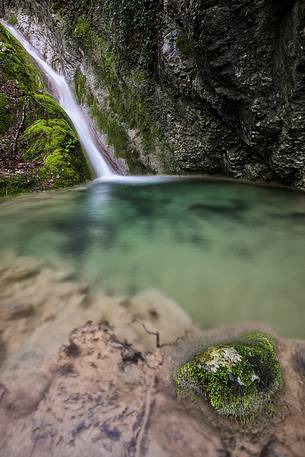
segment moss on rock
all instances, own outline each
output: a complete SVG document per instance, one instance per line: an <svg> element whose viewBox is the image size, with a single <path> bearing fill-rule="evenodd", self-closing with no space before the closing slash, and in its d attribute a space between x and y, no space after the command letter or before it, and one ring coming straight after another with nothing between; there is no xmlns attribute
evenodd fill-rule
<svg viewBox="0 0 305 457"><path fill-rule="evenodd" d="M0 196L15 195L26 192L30 192L34 190L41 190L39 177L34 173L16 174L5 177L0 177Z"/></svg>
<svg viewBox="0 0 305 457"><path fill-rule="evenodd" d="M90 179L91 174L80 144L71 124L65 113L55 100L45 90L39 72L25 51L8 31L0 25L0 196L17 194L24 192L65 187L79 184Z"/></svg>
<svg viewBox="0 0 305 457"><path fill-rule="evenodd" d="M18 88L27 92L30 91L35 91L44 87L37 69L26 52L14 37L0 24L0 65L1 83L4 83L10 80L15 80Z"/></svg>
<svg viewBox="0 0 305 457"><path fill-rule="evenodd" d="M281 384L281 368L271 338L265 334L253 333L244 336L240 341L212 346L195 355L192 359L177 368L173 374L173 378L178 394L184 396L189 395L197 397L206 397L212 408L226 416L244 420L254 419L261 412L270 412L273 405L272 401Z"/></svg>
<svg viewBox="0 0 305 457"><path fill-rule="evenodd" d="M13 16L9 17L7 21L8 23L9 24L13 26L16 25L17 22L17 18L14 14Z"/></svg>
<svg viewBox="0 0 305 457"><path fill-rule="evenodd" d="M153 123L146 106L140 95L132 91L128 86L119 80L116 64L112 59L107 50L103 51L99 50L103 64L103 73L106 69L107 79L105 75L100 80L107 84L107 96L104 107L100 108L98 102L87 84L86 78L79 69L76 71L74 79L75 90L79 103L85 103L89 108L91 117L95 119L97 126L103 133L107 134L108 144L112 146L117 157L125 159L128 165L130 171L136 174L142 174L148 171L142 165L139 159L139 153L132 145L129 137L127 133L128 129L137 129L140 125L139 134L144 148L144 152L150 149L158 135L155 124Z"/></svg>
<svg viewBox="0 0 305 457"><path fill-rule="evenodd" d="M66 119L51 119L47 120L39 120L33 123L25 132L21 140L23 145L23 159L27 161L36 162L40 164L37 171L42 182L46 183L51 182L53 188L57 188L77 185L80 181L85 181L90 178L90 173L82 154L78 140L75 133L69 124Z"/></svg>
<svg viewBox="0 0 305 457"><path fill-rule="evenodd" d="M61 12L66 20L66 25L65 29L82 50L85 57L85 63L95 76L96 89L89 84L81 70L77 70L74 76L75 91L79 102L89 106L91 116L94 117L100 130L107 135L109 144L113 146L116 156L126 160L131 173L144 174L153 172L147 163L143 166L143 160L140 155L148 157L152 151L156 151L160 143L165 141L149 107L151 94L154 89L154 80L153 76L156 49L155 18L158 8L155 2L149 1L144 4L136 0L106 1L101 7L102 13L107 19L102 30L95 26L96 21L92 10L86 5L81 9L82 15L71 18L66 16L63 8ZM134 143L129 134L132 129L139 142ZM139 32L143 38L143 46L139 50ZM103 93L104 100L98 99L97 93Z"/></svg>
<svg viewBox="0 0 305 457"><path fill-rule="evenodd" d="M3 93L0 92L0 135L6 131L9 128L11 120L11 116L8 109L9 103L9 99L7 95Z"/></svg>

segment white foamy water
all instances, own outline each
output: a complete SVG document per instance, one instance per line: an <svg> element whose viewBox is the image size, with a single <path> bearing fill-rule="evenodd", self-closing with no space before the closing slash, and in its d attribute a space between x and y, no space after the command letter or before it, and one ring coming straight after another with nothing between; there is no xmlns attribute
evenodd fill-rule
<svg viewBox="0 0 305 457"><path fill-rule="evenodd" d="M19 31L1 19L0 22L19 42L47 77L58 95L58 102L71 120L78 135L80 141L91 165L97 177L108 177L113 176L111 169L106 162L96 145L93 133L86 117L79 106L71 89L64 76L58 73L48 64L44 60L40 54Z"/></svg>

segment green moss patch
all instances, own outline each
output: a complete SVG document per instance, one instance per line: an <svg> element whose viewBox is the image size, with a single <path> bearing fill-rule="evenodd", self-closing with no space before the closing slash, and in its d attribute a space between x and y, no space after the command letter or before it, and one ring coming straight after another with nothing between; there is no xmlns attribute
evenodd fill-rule
<svg viewBox="0 0 305 457"><path fill-rule="evenodd" d="M9 24L13 26L17 24L17 18L16 16L12 16L7 20L8 24Z"/></svg>
<svg viewBox="0 0 305 457"><path fill-rule="evenodd" d="M12 116L10 115L9 108L10 101L9 97L5 94L0 92L0 134L2 134L7 131L11 123L11 120Z"/></svg>
<svg viewBox="0 0 305 457"><path fill-rule="evenodd" d="M255 333L246 335L241 341L213 346L197 354L190 360L177 368L173 375L177 391L182 396L189 395L197 397L206 397L212 408L226 416L245 420L255 418L259 412L271 412L273 405L273 397L280 387L281 383L281 368L271 338L264 334Z"/></svg>
<svg viewBox="0 0 305 457"><path fill-rule="evenodd" d="M0 66L1 84L9 80L15 80L17 87L21 90L27 91L29 90L34 91L38 89L42 89L43 87L39 73L26 52L12 35L0 24Z"/></svg>
<svg viewBox="0 0 305 457"><path fill-rule="evenodd" d="M92 176L78 139L70 121L63 110L53 98L45 92L39 72L27 54L11 34L0 25L0 151L1 159L0 182L0 196L17 194L25 192L73 186L89 180Z"/></svg>
<svg viewBox="0 0 305 457"><path fill-rule="evenodd" d="M50 119L48 120L39 120L27 128L21 140L23 145L23 161L39 162L38 173L43 182L52 182L52 188L72 186L90 179L90 171L84 158L77 138L69 123L64 119Z"/></svg>
<svg viewBox="0 0 305 457"><path fill-rule="evenodd" d="M16 174L6 177L0 177L0 196L2 197L10 195L15 195L26 192L30 192L34 190L39 190L41 189L39 177L33 171L32 173Z"/></svg>

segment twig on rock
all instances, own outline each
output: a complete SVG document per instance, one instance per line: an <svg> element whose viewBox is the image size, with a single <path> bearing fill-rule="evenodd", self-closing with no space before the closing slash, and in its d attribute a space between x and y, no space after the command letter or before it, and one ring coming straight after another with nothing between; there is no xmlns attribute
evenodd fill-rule
<svg viewBox="0 0 305 457"><path fill-rule="evenodd" d="M144 329L147 334L152 335L156 337L156 346L158 349L169 346L175 346L179 341L183 341L186 337L188 333L188 331L186 330L184 335L177 338L176 339L175 341L167 343L161 344L160 341L160 334L159 332L155 332L148 330L144 323L141 321L137 319L136 319L132 322L136 322L140 324Z"/></svg>
<svg viewBox="0 0 305 457"><path fill-rule="evenodd" d="M136 322L140 324L144 329L147 334L151 335L156 337L156 346L158 349L162 347L162 345L160 343L160 336L159 332L155 332L148 330L144 323L137 319L133 322Z"/></svg>

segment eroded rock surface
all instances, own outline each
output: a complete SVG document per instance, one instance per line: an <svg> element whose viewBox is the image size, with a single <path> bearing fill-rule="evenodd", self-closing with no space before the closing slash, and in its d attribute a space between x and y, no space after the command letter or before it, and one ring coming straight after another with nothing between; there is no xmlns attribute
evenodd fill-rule
<svg viewBox="0 0 305 457"><path fill-rule="evenodd" d="M70 332L88 320L92 320L97 323L108 322L116 328L116 334L119 339L134 344L140 351L153 350L156 344L156 336L147 334L145 328L152 332L159 332L160 344L176 340L187 332L196 330L189 317L172 301L156 290L145 290L133 296L116 297L102 292L94 293L87 284L78 282L73 271L64 271L57 268L47 267L34 260L27 258L17 258L13 255L2 254L0 268L0 363L1 367L0 382L7 386L11 386L11 396L20 398L18 408L25 412L32 409L40 399L48 385L48 379L45 372L56 357L60 346L65 343ZM174 321L168 320L168 315L175 316ZM19 395L20 389L26 391L26 395ZM21 386L16 380L22 380Z"/></svg>
<svg viewBox="0 0 305 457"><path fill-rule="evenodd" d="M167 347L166 351L140 352L125 342L121 342L108 325L89 323L71 333L69 341L60 351L57 361L45 370L46 385L38 401L25 411L19 407L32 391L22 385L22 379L17 376L14 385L2 385L0 417L1 439L1 457L49 456L136 456L163 457L167 456L248 457L303 457L305 438L305 427L303 411L305 387L304 382L294 363L296 353L305 344L277 341L278 352L284 375L284 384L279 401L280 408L275 417L262 420L247 429L212 412L204 400L196 403L178 399L169 382L173 365L180 352L178 345ZM218 337L225 329L210 333L209 338ZM18 384L20 388L19 395L12 396L11 392Z"/></svg>
<svg viewBox="0 0 305 457"><path fill-rule="evenodd" d="M228 418L213 410L204 396L196 398L180 396L175 390L173 375L177 368L189 360L205 346L238 340L239 336L254 329L264 332L270 331L255 324L200 332L181 309L157 291L147 291L131 297L112 297L106 294L94 294L86 284L80 284L72 271L63 271L42 265L32 260L8 255L3 257L0 272L1 357L0 390L0 439L1 457L33 457L127 456L136 457L195 456L204 455L210 457L302 457L305 444L305 422L303 411L305 400L304 365L305 342L284 341L274 336L275 347L282 371L281 389L276 393L274 414L269 418L264 414L248 426Z"/></svg>

